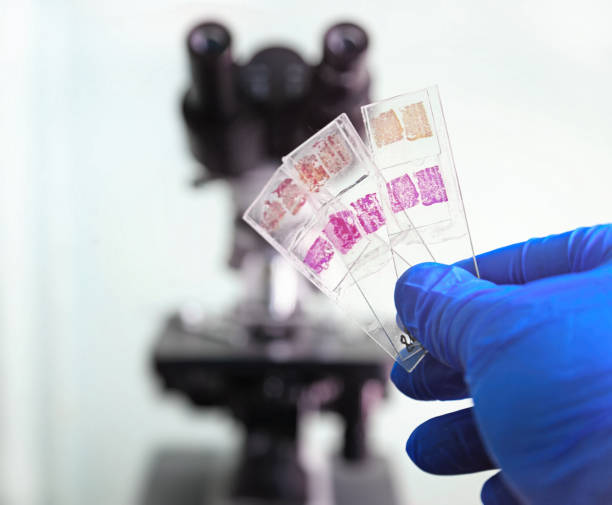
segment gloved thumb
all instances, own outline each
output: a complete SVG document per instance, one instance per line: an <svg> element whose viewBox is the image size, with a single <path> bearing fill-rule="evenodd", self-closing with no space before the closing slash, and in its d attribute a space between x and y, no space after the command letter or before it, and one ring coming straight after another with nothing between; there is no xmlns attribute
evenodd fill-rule
<svg viewBox="0 0 612 505"><path fill-rule="evenodd" d="M467 354L472 340L478 337L478 318L497 297L499 287L491 282L479 279L469 272L457 266L452 266L435 263L421 263L407 270L397 281L395 291L395 303L399 318L408 331L437 359L457 370L464 371Z"/></svg>

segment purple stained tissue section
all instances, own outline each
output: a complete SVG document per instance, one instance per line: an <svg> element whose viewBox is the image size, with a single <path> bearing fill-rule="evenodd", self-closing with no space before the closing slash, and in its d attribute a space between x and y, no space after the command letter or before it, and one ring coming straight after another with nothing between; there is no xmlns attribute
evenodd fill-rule
<svg viewBox="0 0 612 505"><path fill-rule="evenodd" d="M308 266L316 273L319 274L328 268L330 260L333 258L334 252L332 245L327 240L322 237L318 237L310 247L303 261Z"/></svg>
<svg viewBox="0 0 612 505"><path fill-rule="evenodd" d="M403 175L394 179L387 183L387 187L392 213L397 213L409 208L413 207L418 203L419 195L413 182L408 174Z"/></svg>
<svg viewBox="0 0 612 505"><path fill-rule="evenodd" d="M438 166L433 166L417 172L415 174L423 205L428 206L436 203L440 203L448 201L446 190Z"/></svg>
<svg viewBox="0 0 612 505"><path fill-rule="evenodd" d="M374 232L385 224L385 218L380 204L375 193L370 193L352 203L351 204L364 231L369 234Z"/></svg>
<svg viewBox="0 0 612 505"><path fill-rule="evenodd" d="M339 250L342 254L346 254L357 242L362 237L356 224L354 214L348 209L329 215L329 221L323 231L327 238L331 241L335 248Z"/></svg>

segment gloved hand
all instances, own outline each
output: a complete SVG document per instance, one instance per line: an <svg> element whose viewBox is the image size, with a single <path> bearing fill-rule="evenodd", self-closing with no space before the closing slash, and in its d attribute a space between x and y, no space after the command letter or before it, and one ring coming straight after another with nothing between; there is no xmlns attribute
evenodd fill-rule
<svg viewBox="0 0 612 505"><path fill-rule="evenodd" d="M486 482L480 495L484 504L612 504L612 225L600 225L510 246L477 257L482 279L475 278L471 259L452 266L430 263L417 265L405 272L396 284L395 301L399 317L407 329L431 352L411 375L396 364L392 372L393 383L408 396L421 400L473 398L474 407L431 419L414 430L407 443L407 452L416 465L428 472L444 475L468 473L501 467L501 471Z"/></svg>

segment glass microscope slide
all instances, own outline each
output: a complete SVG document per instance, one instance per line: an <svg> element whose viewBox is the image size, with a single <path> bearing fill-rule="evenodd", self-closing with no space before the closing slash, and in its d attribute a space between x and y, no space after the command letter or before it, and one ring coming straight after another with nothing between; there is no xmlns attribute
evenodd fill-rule
<svg viewBox="0 0 612 505"><path fill-rule="evenodd" d="M384 206L386 210L388 230L392 249L400 257L395 261L401 264L408 256L414 240L414 228L426 245L434 261L445 263L452 263L472 256L478 274L472 243L437 86L365 105L362 109L368 140L376 168L386 187ZM405 265L398 265L398 271L403 271Z"/></svg>
<svg viewBox="0 0 612 505"><path fill-rule="evenodd" d="M379 200L378 190L380 186L367 149L346 117L340 117L286 157L258 197L245 213L245 220L252 226L313 283L343 308L393 358L404 362L406 369L413 369L423 353L420 344L411 342L395 323L394 314L393 288L397 277L386 229L386 219Z"/></svg>

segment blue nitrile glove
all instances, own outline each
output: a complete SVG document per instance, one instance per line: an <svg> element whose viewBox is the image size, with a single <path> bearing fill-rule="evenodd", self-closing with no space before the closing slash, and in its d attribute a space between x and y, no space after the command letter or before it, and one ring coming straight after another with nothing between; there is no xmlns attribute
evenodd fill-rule
<svg viewBox="0 0 612 505"><path fill-rule="evenodd" d="M391 377L398 388L410 397L423 400L446 400L473 397L474 407L431 419L414 430L407 443L407 452L416 465L428 472L444 475L474 472L499 467L502 471L486 482L480 495L484 504L612 504L612 225L601 225L513 245L477 257L482 279L474 277L471 259L453 267L428 262L411 268L396 282L395 301L400 319L410 332L431 352L411 375L396 364Z"/></svg>

